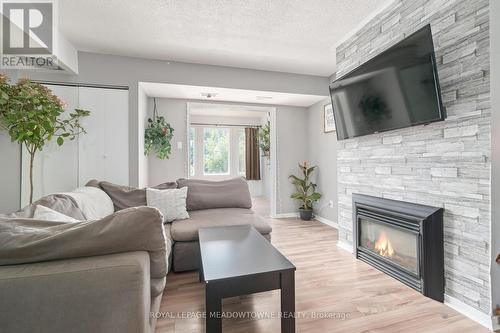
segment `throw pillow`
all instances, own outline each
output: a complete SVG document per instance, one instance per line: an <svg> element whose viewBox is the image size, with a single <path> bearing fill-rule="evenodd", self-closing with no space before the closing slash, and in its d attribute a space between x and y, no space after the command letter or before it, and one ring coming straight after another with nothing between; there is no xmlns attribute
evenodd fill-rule
<svg viewBox="0 0 500 333"><path fill-rule="evenodd" d="M175 220L180 220L189 218L189 215L186 210L187 187L180 189L169 189L161 190L150 188L146 188L146 197L148 206L157 208L164 215L164 222L171 222Z"/></svg>
<svg viewBox="0 0 500 333"><path fill-rule="evenodd" d="M88 187L84 186L75 189L70 192L62 193L74 199L77 205L80 209L85 217L85 220L97 220L114 213L114 208L113 203L110 197L102 190L98 188L94 187Z"/></svg>
<svg viewBox="0 0 500 333"><path fill-rule="evenodd" d="M104 181L99 182L99 186L102 190L106 192L113 202L116 211L132 207L145 206L147 205L146 198L146 190L143 188L141 189L133 187L119 185ZM151 187L157 189L177 189L177 182L167 182Z"/></svg>
<svg viewBox="0 0 500 333"><path fill-rule="evenodd" d="M41 220L49 221L66 222L79 222L79 221L69 216L63 214L51 209L41 205L36 205L35 211L33 217L34 219Z"/></svg>

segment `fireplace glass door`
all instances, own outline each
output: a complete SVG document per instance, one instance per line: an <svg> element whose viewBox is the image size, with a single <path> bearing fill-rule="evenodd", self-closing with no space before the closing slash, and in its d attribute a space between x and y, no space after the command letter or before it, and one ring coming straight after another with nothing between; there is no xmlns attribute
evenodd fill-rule
<svg viewBox="0 0 500 333"><path fill-rule="evenodd" d="M418 234L414 232L380 222L370 218L359 217L359 240L358 245L395 264L413 274L419 276L418 257Z"/></svg>

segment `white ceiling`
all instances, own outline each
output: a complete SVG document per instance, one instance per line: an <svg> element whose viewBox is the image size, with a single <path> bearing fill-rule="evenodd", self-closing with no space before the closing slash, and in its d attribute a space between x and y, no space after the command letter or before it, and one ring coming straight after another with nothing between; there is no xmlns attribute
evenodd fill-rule
<svg viewBox="0 0 500 333"><path fill-rule="evenodd" d="M299 94L283 93L277 92L250 90L212 87L157 83L147 82L140 82L141 87L147 96L151 97L184 99L197 100L219 101L243 103L277 105L284 105L304 107L308 107L326 98L328 96ZM203 94L210 93L214 97L208 98L203 96Z"/></svg>
<svg viewBox="0 0 500 333"><path fill-rule="evenodd" d="M60 20L60 29L79 50L156 59L229 66L325 76L330 76L335 70L335 44L385 4L387 0L175 0L59 0Z"/></svg>

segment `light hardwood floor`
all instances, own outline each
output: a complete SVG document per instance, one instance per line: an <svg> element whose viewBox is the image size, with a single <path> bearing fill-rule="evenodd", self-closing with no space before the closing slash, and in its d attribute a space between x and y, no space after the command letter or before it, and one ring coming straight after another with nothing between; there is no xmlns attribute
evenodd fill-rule
<svg viewBox="0 0 500 333"><path fill-rule="evenodd" d="M473 333L489 332L485 328L443 304L425 297L412 289L358 260L351 254L337 247L338 234L336 230L317 221L306 222L295 219L269 219L273 227L272 244L296 265L296 310L299 316L296 322L298 332L407 332L416 333L449 332ZM204 285L198 281L198 274L193 272L179 274L169 273L160 311L167 315L157 322L157 333L174 333L204 332L204 318L184 318L204 311ZM280 309L279 290L223 300L223 312L238 312L251 311L277 313ZM280 332L280 320L275 318L247 319L223 319L223 332L245 333L256 332ZM256 200L256 210L261 214L267 214L267 206L262 200ZM313 314L335 316L331 319L312 319ZM338 318L344 314L348 316L343 319Z"/></svg>

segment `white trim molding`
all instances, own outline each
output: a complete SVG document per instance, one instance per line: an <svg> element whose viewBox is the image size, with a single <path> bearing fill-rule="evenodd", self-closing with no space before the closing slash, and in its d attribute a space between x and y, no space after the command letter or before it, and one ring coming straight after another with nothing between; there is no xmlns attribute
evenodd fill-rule
<svg viewBox="0 0 500 333"><path fill-rule="evenodd" d="M346 251L347 251L352 254L354 253L353 246L353 245L348 243L344 241L339 239L337 243L337 247Z"/></svg>
<svg viewBox="0 0 500 333"><path fill-rule="evenodd" d="M334 221L330 220L320 216L315 215L314 218L316 220L319 222L320 222L333 228L338 229L338 223Z"/></svg>
<svg viewBox="0 0 500 333"><path fill-rule="evenodd" d="M299 217L299 213L279 213L271 216L273 218L278 219L293 218L297 218Z"/></svg>
<svg viewBox="0 0 500 333"><path fill-rule="evenodd" d="M493 322L494 318L490 317L489 315L478 310L451 296L445 294L444 304L450 307L460 313L477 322L492 331L493 331Z"/></svg>

